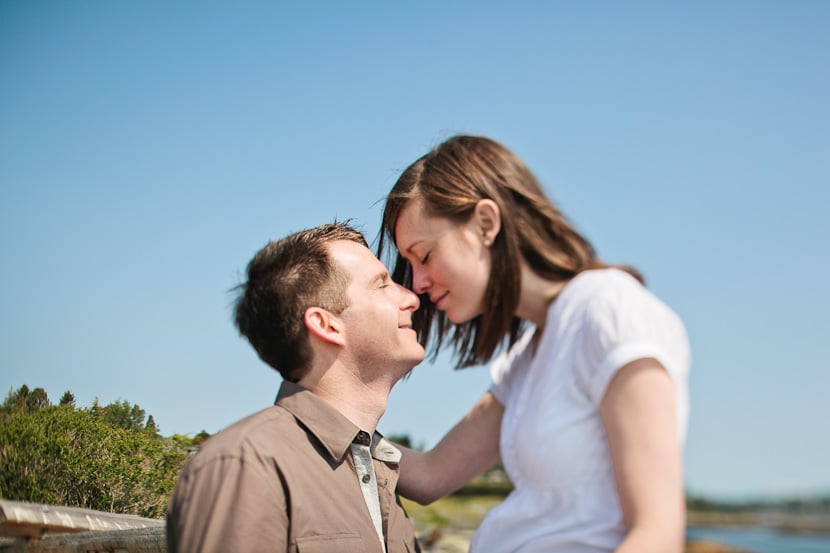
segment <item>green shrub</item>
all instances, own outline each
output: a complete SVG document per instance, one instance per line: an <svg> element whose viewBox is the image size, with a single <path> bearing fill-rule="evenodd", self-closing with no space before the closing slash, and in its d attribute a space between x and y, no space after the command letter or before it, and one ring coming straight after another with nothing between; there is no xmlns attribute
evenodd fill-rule
<svg viewBox="0 0 830 553"><path fill-rule="evenodd" d="M129 429L111 423L91 410L76 409L70 404L47 406L32 410L8 410L0 415L0 497L8 499L79 507L158 518L163 516L178 473L187 456L183 444L161 436L149 429Z"/></svg>

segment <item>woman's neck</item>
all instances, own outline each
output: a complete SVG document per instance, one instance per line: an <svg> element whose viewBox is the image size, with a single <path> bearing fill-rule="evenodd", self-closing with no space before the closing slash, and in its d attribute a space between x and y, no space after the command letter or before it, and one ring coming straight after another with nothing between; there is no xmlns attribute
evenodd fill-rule
<svg viewBox="0 0 830 553"><path fill-rule="evenodd" d="M542 278L530 269L524 262L521 268L521 291L518 305L516 311L516 316L532 323L540 330L544 328L549 307L569 281L553 281Z"/></svg>

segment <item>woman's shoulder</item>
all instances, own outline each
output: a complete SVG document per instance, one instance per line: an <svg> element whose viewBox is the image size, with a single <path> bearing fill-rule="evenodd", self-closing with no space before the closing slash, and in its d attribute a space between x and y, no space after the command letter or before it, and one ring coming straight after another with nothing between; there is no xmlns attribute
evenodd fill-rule
<svg viewBox="0 0 830 553"><path fill-rule="evenodd" d="M615 267L585 271L573 278L563 291L560 298L554 304L562 302L558 308L559 314L549 313L549 320L553 317L567 320L572 324L578 321L588 326L610 327L620 329L633 326L672 325L682 324L674 311L633 276Z"/></svg>
<svg viewBox="0 0 830 553"><path fill-rule="evenodd" d="M572 290L584 292L586 291L599 292L618 290L635 289L644 289L644 286L632 275L619 268L613 267L594 269L583 271L577 275L569 282L564 291Z"/></svg>
<svg viewBox="0 0 830 553"><path fill-rule="evenodd" d="M562 291L559 298L552 305L552 310L557 309L569 311L591 309L600 309L626 302L639 301L651 296L647 289L633 276L617 268L604 268L583 271L574 277L565 287Z"/></svg>

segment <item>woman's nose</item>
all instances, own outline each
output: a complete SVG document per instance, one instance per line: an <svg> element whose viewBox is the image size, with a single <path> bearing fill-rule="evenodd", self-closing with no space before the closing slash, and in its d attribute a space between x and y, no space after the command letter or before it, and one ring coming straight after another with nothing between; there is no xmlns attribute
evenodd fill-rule
<svg viewBox="0 0 830 553"><path fill-rule="evenodd" d="M414 292L419 295L426 293L431 285L431 283L425 270L412 266L412 287Z"/></svg>

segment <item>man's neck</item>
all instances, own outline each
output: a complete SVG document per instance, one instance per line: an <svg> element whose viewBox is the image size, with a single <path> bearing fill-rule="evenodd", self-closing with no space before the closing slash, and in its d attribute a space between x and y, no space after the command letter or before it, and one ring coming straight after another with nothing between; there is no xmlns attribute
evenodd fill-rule
<svg viewBox="0 0 830 553"><path fill-rule="evenodd" d="M391 387L382 382L365 383L354 375L348 374L334 374L330 371L316 382L304 384L312 393L332 406L361 429L371 434L375 431L378 423L385 411Z"/></svg>

